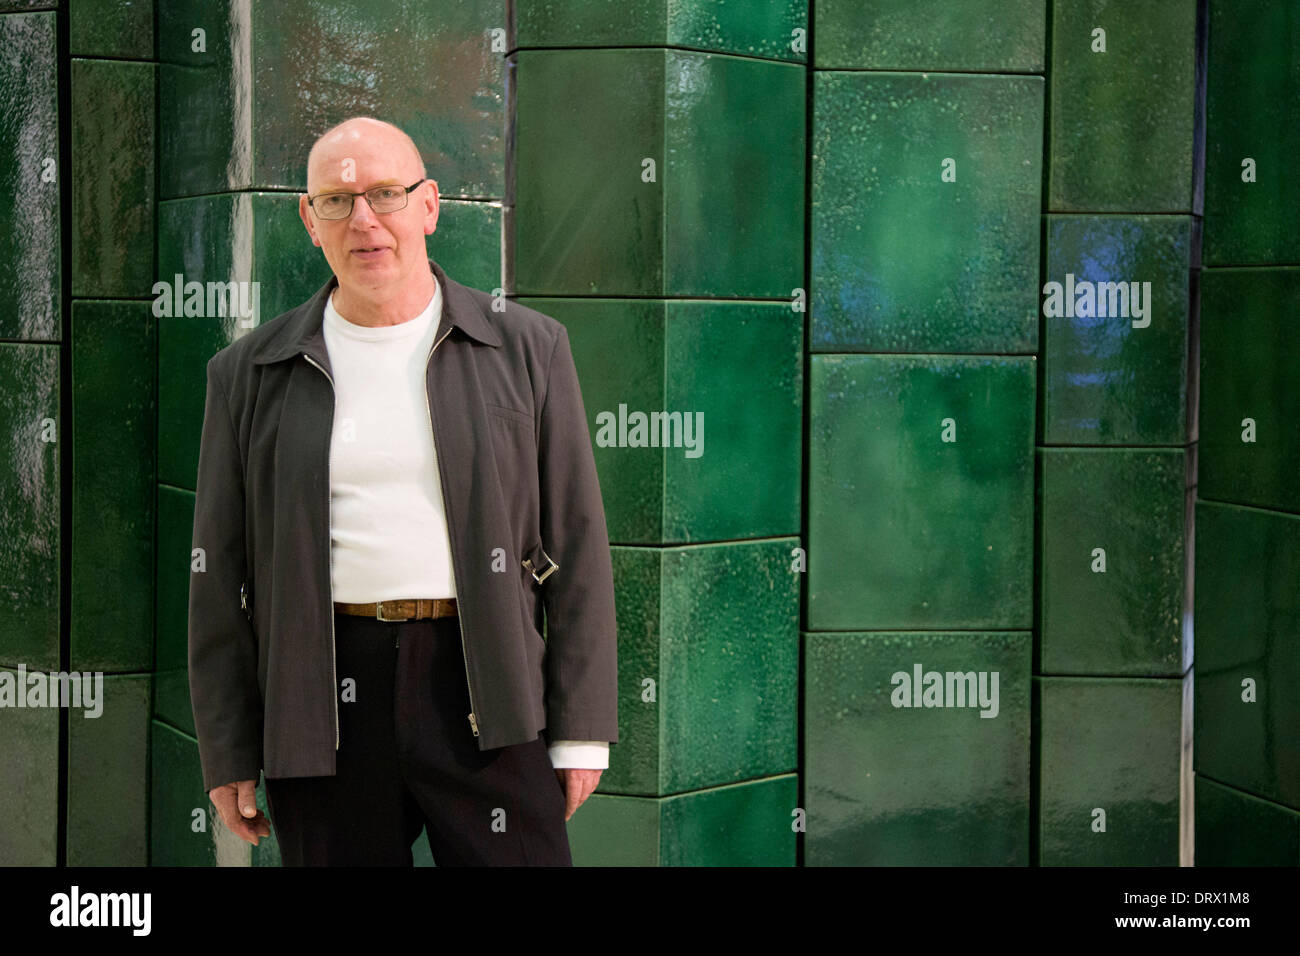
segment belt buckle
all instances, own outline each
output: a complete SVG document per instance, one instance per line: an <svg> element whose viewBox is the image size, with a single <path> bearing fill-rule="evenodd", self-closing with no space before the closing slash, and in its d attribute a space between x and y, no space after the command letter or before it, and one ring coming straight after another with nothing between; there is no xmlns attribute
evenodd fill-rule
<svg viewBox="0 0 1300 956"><path fill-rule="evenodd" d="M401 622L409 619L404 617L396 618L388 618L383 616L383 605L391 602L380 601L376 603L376 620L384 622ZM396 603L400 599L395 599L390 603Z"/></svg>
<svg viewBox="0 0 1300 956"><path fill-rule="evenodd" d="M531 560L532 559L524 559L523 565L532 575L539 584L544 582L546 578L558 569L558 565L543 550L541 553L546 560L549 566L539 575Z"/></svg>

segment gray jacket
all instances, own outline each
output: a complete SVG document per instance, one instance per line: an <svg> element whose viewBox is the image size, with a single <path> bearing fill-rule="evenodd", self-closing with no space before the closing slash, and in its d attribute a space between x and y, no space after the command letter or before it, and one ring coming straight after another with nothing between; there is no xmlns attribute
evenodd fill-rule
<svg viewBox="0 0 1300 956"><path fill-rule="evenodd" d="M545 728L544 740L617 740L615 609L610 549L585 412L565 327L550 316L452 281L433 260L429 262L443 293L442 317L427 364L426 391L449 529L463 651L472 712L465 719L481 750L531 741ZM207 363L207 394L197 477L193 545L188 627L189 681L205 790L237 780L334 774L339 735L330 568L330 450L334 408L333 381L322 329L325 302L338 281L333 277L308 302L269 321L217 352Z"/></svg>

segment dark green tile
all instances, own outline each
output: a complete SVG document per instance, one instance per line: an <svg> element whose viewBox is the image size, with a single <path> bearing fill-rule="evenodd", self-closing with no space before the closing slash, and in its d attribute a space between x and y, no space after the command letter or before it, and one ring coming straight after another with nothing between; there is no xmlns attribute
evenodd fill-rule
<svg viewBox="0 0 1300 956"><path fill-rule="evenodd" d="M69 7L71 55L91 57L100 56L139 59L154 59L154 42L155 0L70 0Z"/></svg>
<svg viewBox="0 0 1300 956"><path fill-rule="evenodd" d="M0 258L9 265L0 277L0 295L9 306L0 320L0 338L55 340L62 338L60 304L61 288L60 177L69 173L59 167L58 131L59 125L55 16L52 12L0 16L0 123L0 196L6 197L0 208ZM20 9L30 5L24 4L7 8Z"/></svg>
<svg viewBox="0 0 1300 956"><path fill-rule="evenodd" d="M1182 681L1122 678L1035 678L1039 695L1040 747L1039 864L1089 866L1177 866L1179 862L1179 806Z"/></svg>
<svg viewBox="0 0 1300 956"><path fill-rule="evenodd" d="M449 277L462 284L491 293L498 289L504 289L503 264L503 210L500 203L445 200L440 199L436 232L427 238L427 254L442 267Z"/></svg>
<svg viewBox="0 0 1300 956"><path fill-rule="evenodd" d="M1295 480L1300 471L1300 436L1295 425L1300 419L1300 339L1295 316L1300 315L1300 269L1206 269L1201 276L1199 474L1199 494L1205 498L1300 512L1300 491Z"/></svg>
<svg viewBox="0 0 1300 956"><path fill-rule="evenodd" d="M1035 357L898 355L818 355L811 357L808 565L808 622L813 629L1028 628L1032 626Z"/></svg>
<svg viewBox="0 0 1300 956"><path fill-rule="evenodd" d="M59 667L60 533L62 518L60 495L60 445L72 435L64 431L59 396L60 354L57 346L0 343L0 435L5 439L0 456L0 552L0 663L23 664L32 669Z"/></svg>
<svg viewBox="0 0 1300 956"><path fill-rule="evenodd" d="M156 321L147 302L78 301L72 309L73 470L71 662L77 670L145 670L153 666L153 592L156 428Z"/></svg>
<svg viewBox="0 0 1300 956"><path fill-rule="evenodd" d="M157 497L158 509L157 534L157 592L156 663L154 716L193 736L195 731L188 679L188 599L195 496L193 492L159 485Z"/></svg>
<svg viewBox="0 0 1300 956"><path fill-rule="evenodd" d="M1196 843L1195 862L1197 866L1248 866L1300 866L1300 813L1219 784L1197 774L1195 795L1196 815Z"/></svg>
<svg viewBox="0 0 1300 956"><path fill-rule="evenodd" d="M799 531L802 379L802 316L781 303L549 299L524 298L519 301L566 324L582 390L611 540L620 543L679 543L791 534ZM674 411L691 424L690 443L682 430L671 436L672 447L649 447L649 429L638 439L630 415ZM648 447L632 447L632 440L644 440ZM655 432L655 445L662 445L662 431Z"/></svg>
<svg viewBox="0 0 1300 956"><path fill-rule="evenodd" d="M1196 507L1196 564L1195 771L1216 781L1300 811L1300 748L1296 748L1296 728L1300 726L1300 702L1294 691L1300 684L1300 543L1300 517L1202 501Z"/></svg>
<svg viewBox="0 0 1300 956"><path fill-rule="evenodd" d="M54 867L57 862L59 762L59 709L50 707L7 707L0 714L0 751L4 756L4 772L0 774L0 805L10 819L21 824L0 827L0 864L7 867L26 866ZM0 667L0 680L18 685L20 672ZM12 634L8 629L0 627L0 634ZM36 668L29 664L27 677Z"/></svg>
<svg viewBox="0 0 1300 956"><path fill-rule="evenodd" d="M401 0L379 0L361 5L340 4L332 0L308 0L294 4L252 5L253 64L250 93L253 101L253 186L305 189L307 154L315 138L333 125L356 114L378 116L404 129L418 145L443 196L468 198L503 197L507 123L505 108L505 49L493 49L493 31L506 29L506 0L433 0L416 4Z"/></svg>
<svg viewBox="0 0 1300 956"><path fill-rule="evenodd" d="M1031 352L1037 349L1037 288L1039 267L1043 81L1041 77L823 71L814 75L811 230L812 260L812 349L826 351L886 351ZM949 168L956 181L943 181Z"/></svg>
<svg viewBox="0 0 1300 956"><path fill-rule="evenodd" d="M514 232L515 284L519 294L771 297L788 301L802 281L805 70L798 65L721 55L654 49L525 51L518 54ZM655 161L655 181L643 181L643 159Z"/></svg>
<svg viewBox="0 0 1300 956"><path fill-rule="evenodd" d="M1188 513L1189 463L1185 450L1093 449L1043 449L1038 450L1041 460L1038 497L1043 512L1040 533L1041 672L1052 675L1088 675L1177 676L1183 672L1185 655L1190 657L1183 630L1191 627Z"/></svg>
<svg viewBox="0 0 1300 956"><path fill-rule="evenodd" d="M1196 97L1196 0L1161 0L1149 3L1124 4L1101 0L1053 0L1048 207L1052 211L1193 212L1193 164ZM1098 30L1104 30L1105 52L1095 52Z"/></svg>
<svg viewBox="0 0 1300 956"><path fill-rule="evenodd" d="M1046 0L879 0L818 0L814 8L815 56L818 69L868 68L881 70L986 71L1043 72L1046 25Z"/></svg>
<svg viewBox="0 0 1300 956"><path fill-rule="evenodd" d="M678 548L613 548L619 638L619 744L611 750L611 764L599 783L603 793L662 795L795 770L797 758L798 579L791 569L791 552L798 542L791 539Z"/></svg>
<svg viewBox="0 0 1300 956"><path fill-rule="evenodd" d="M812 633L805 634L804 712L806 832L805 866L868 865L1026 865L1029 854L1030 697L1031 633L1024 632ZM921 689L910 686L917 666L923 674L941 674L939 694L924 676ZM965 693L971 680L976 688L973 697ZM978 688L984 681L983 707Z"/></svg>
<svg viewBox="0 0 1300 956"><path fill-rule="evenodd" d="M397 124L415 140L443 196L503 198L506 139L504 32L507 26L504 0L437 0L417 5L395 0L345 7L329 0L274 5L254 4L246 10L230 1L183 0L160 8L160 56L164 62L161 102L162 196L172 197L247 188L305 189L307 153L317 136L350 116L371 115ZM206 52L195 52L192 29L205 29Z"/></svg>
<svg viewBox="0 0 1300 956"><path fill-rule="evenodd" d="M241 195L236 201L237 205L245 203L251 208L253 251L251 278L256 282L259 295L259 324L264 324L284 312L296 307L314 295L332 274L321 250L314 246L298 214L298 195L254 193L246 199ZM227 240L232 251L240 249L249 240L243 221L229 221L232 228Z"/></svg>
<svg viewBox="0 0 1300 956"><path fill-rule="evenodd" d="M1205 229L1204 262L1207 266L1300 262L1300 232L1296 228L1296 210L1300 208L1300 183L1295 174L1295 158L1300 152L1300 124L1295 123L1295 106L1300 84L1300 9L1293 3L1280 3L1273 0L1239 0L1230 4L1217 0L1209 4L1209 36L1206 104L1207 115L1204 202ZM1253 182L1244 181L1246 159L1253 160Z"/></svg>
<svg viewBox="0 0 1300 956"><path fill-rule="evenodd" d="M204 790L197 741L157 721L151 721L150 815L150 865L155 866L214 866L216 861L213 831L216 812Z"/></svg>
<svg viewBox="0 0 1300 956"><path fill-rule="evenodd" d="M103 677L99 716L72 708L69 715L67 803L67 862L74 866L144 866L148 864L149 785L148 752L152 676L145 674Z"/></svg>
<svg viewBox="0 0 1300 956"><path fill-rule="evenodd" d="M514 7L516 44L521 48L622 46L627 47L681 47L805 62L807 46L807 0L764 0L727 5L724 0L569 0L516 0ZM794 47L802 39L799 51Z"/></svg>
<svg viewBox="0 0 1300 956"><path fill-rule="evenodd" d="M1044 322L1044 442L1048 444L1094 444L1183 445L1190 440L1189 410L1191 219L1179 216L1079 216L1049 215L1045 217L1047 266L1042 299Z"/></svg>
<svg viewBox="0 0 1300 956"><path fill-rule="evenodd" d="M72 291L74 296L147 296L153 282L155 234L155 64L73 59L71 66L73 178L72 197Z"/></svg>
<svg viewBox="0 0 1300 956"><path fill-rule="evenodd" d="M797 776L789 774L659 798L614 796L596 793L566 822L574 866L794 866L797 835L792 825L797 804Z"/></svg>

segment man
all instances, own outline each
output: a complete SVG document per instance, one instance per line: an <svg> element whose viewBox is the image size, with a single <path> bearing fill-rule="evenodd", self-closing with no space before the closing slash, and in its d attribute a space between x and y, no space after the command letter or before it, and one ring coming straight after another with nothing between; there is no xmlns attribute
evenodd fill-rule
<svg viewBox="0 0 1300 956"><path fill-rule="evenodd" d="M424 826L437 864L571 864L564 823L594 789L617 737L615 614L607 532L582 400L566 330L551 317L453 281L425 251L439 213L439 193L410 137L391 124L359 116L328 130L313 147L299 216L335 274L311 300L235 340L210 359L197 484L189 615L189 679L205 787L227 827L255 846L271 829L254 802L260 768L284 864L412 864L411 843Z"/></svg>

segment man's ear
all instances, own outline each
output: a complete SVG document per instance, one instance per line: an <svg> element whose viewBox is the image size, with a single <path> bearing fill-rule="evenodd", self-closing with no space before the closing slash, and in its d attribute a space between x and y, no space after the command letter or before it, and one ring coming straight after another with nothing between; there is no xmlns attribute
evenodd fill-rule
<svg viewBox="0 0 1300 956"><path fill-rule="evenodd" d="M434 234L440 209L440 202L436 180L430 179L427 182L430 188L426 191L425 206L426 210L424 231L426 235Z"/></svg>
<svg viewBox="0 0 1300 956"><path fill-rule="evenodd" d="M320 246L320 241L316 234L307 196L305 193L300 196L299 211L300 218L312 239L314 245Z"/></svg>

